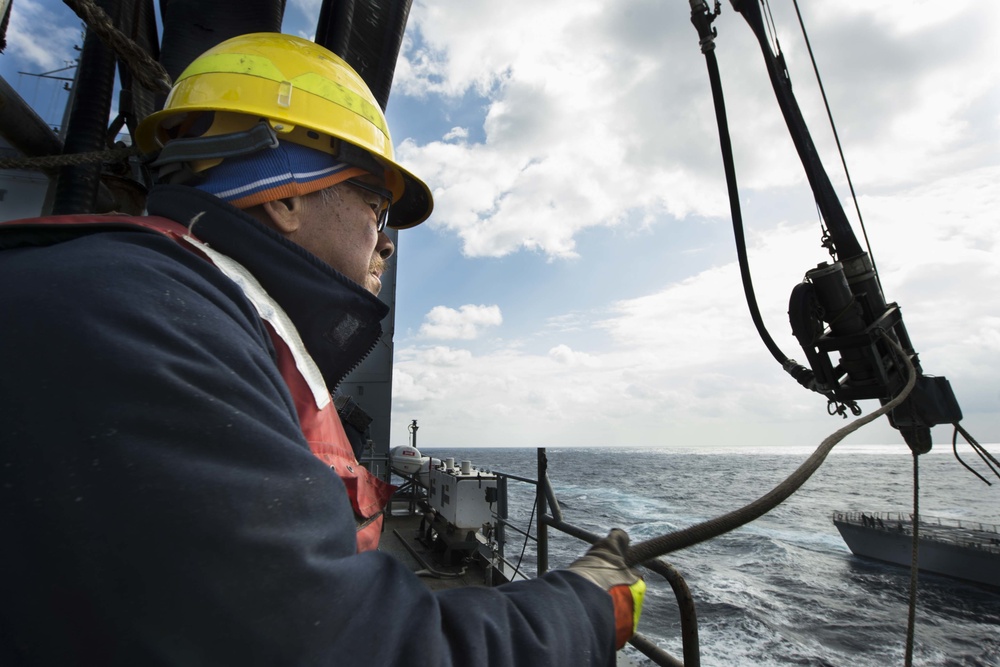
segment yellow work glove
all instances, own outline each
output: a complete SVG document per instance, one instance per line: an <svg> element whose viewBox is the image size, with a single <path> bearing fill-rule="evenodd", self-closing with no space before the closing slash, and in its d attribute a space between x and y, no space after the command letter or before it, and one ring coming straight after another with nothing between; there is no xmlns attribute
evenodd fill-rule
<svg viewBox="0 0 1000 667"><path fill-rule="evenodd" d="M646 586L643 580L636 571L627 567L624 558L629 542L629 537L622 529L612 529L608 536L595 543L585 555L572 563L568 569L580 575L600 587L611 595L614 607L616 634L616 649L621 649L636 632L641 612Z"/></svg>

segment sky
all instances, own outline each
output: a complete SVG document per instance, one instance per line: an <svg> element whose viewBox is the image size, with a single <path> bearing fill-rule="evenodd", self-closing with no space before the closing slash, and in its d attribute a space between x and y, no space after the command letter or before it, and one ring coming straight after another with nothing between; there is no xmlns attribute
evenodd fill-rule
<svg viewBox="0 0 1000 667"><path fill-rule="evenodd" d="M425 446L744 446L817 444L845 422L827 414L826 398L800 388L771 357L753 328L740 283L719 142L705 62L684 0L508 0L414 0L387 110L398 160L428 183L437 203L431 220L398 236L392 445L407 444L406 424L417 418ZM804 0L799 4L843 147L887 301L898 303L926 374L947 376L964 411L963 426L982 443L1000 443L1000 97L1000 4L967 0L911 0L886 4L853 0ZM753 279L765 325L785 355L804 361L786 316L790 292L809 269L826 260L816 207L771 91L755 37L726 2L714 25ZM7 52L0 56L0 73L29 94L36 108L58 107L59 92L50 85L15 73L53 70L70 61L81 30L71 11L54 0L15 0ZM791 0L769 3L797 97L823 160L858 236L862 233ZM288 0L283 31L312 38L320 0ZM883 418L848 437L847 443L905 445ZM934 428L936 447L950 448L951 427Z"/></svg>

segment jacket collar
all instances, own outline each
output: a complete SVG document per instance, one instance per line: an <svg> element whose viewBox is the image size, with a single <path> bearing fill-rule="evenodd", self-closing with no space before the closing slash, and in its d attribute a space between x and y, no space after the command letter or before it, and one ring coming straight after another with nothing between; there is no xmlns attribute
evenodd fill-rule
<svg viewBox="0 0 1000 667"><path fill-rule="evenodd" d="M374 348L382 334L380 322L390 311L386 304L300 246L290 241L250 216L211 195L187 186L165 185L152 188L147 200L147 209L150 214L169 218L190 227L193 219L200 214L192 229L193 235L213 248L237 261L249 270L272 298L278 302L294 323L307 349L319 367L331 392Z"/></svg>

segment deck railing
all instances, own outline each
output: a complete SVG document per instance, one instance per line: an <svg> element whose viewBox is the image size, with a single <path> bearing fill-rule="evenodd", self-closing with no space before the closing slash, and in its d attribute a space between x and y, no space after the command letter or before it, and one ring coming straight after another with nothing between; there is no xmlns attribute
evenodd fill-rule
<svg viewBox="0 0 1000 667"><path fill-rule="evenodd" d="M936 542L1000 553L1000 526L982 522L933 516L921 515L919 525L920 539ZM912 515L904 512L851 512L835 511L832 520L875 529L910 535L912 530Z"/></svg>
<svg viewBox="0 0 1000 667"><path fill-rule="evenodd" d="M550 528L592 544L602 537L570 524L564 520L561 509L548 476L545 449L538 448L538 478L533 479L496 471L491 471L497 476L499 496L495 516L496 526L497 557L507 569L520 575L520 556L516 565L504 552L507 530L511 530L536 544L536 567L538 576L548 571L548 532ZM679 660L656 645L652 640L638 633L628 642L657 665L672 667L700 667L700 653L696 615L693 599L684 579L674 567L661 559L642 563L642 567L662 576L671 586L679 606L682 640L683 661ZM509 520L507 508L507 481L514 481L534 486L535 504L531 517L535 525L535 534L531 535L530 524L528 531Z"/></svg>

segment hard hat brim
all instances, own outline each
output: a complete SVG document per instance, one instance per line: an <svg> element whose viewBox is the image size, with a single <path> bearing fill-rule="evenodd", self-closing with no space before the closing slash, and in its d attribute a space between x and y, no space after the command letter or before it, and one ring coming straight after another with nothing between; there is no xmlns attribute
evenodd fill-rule
<svg viewBox="0 0 1000 667"><path fill-rule="evenodd" d="M425 221L431 215L433 208L433 199L429 188L419 179L397 165L393 167L401 174L404 184L404 188L402 196L398 201L393 203L388 226L395 229L405 229L414 227Z"/></svg>

